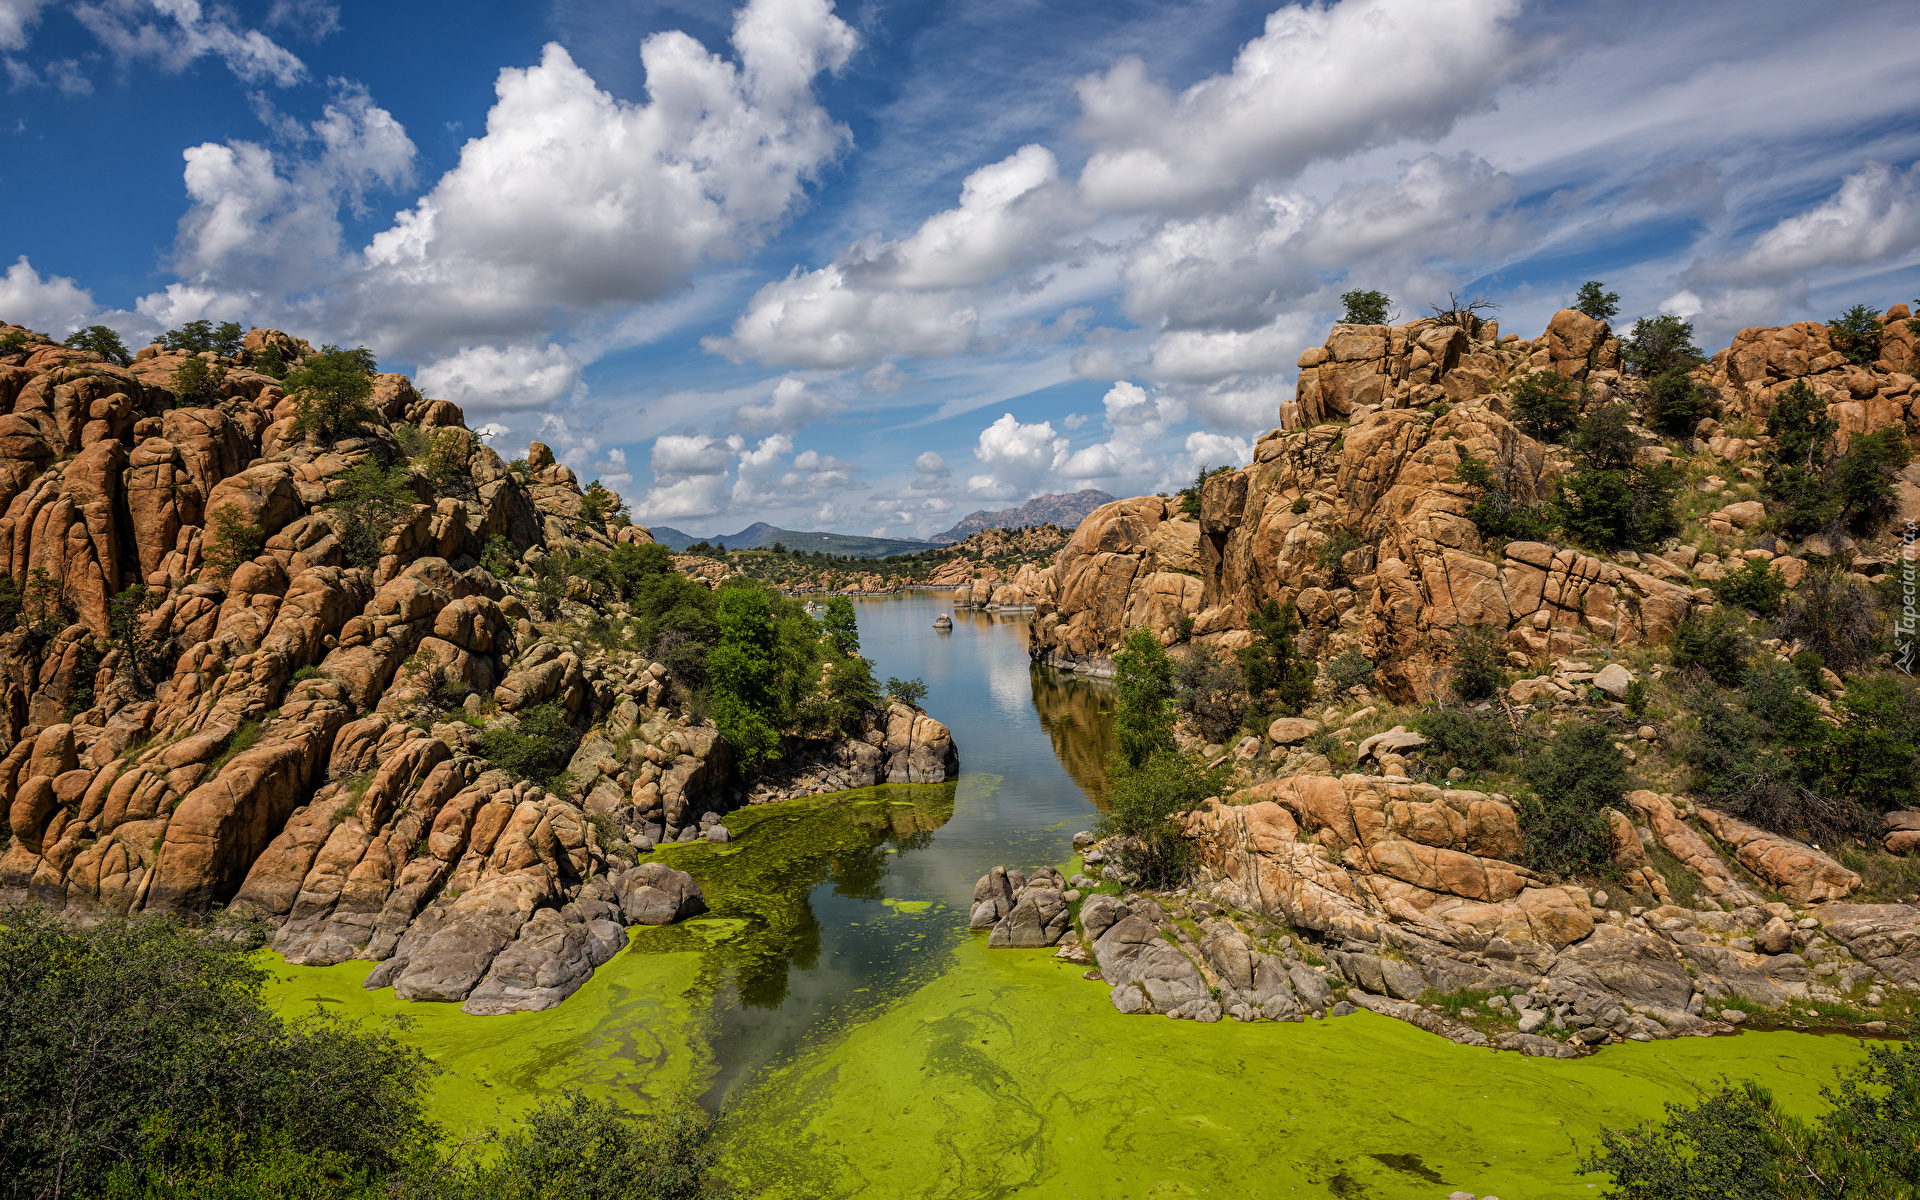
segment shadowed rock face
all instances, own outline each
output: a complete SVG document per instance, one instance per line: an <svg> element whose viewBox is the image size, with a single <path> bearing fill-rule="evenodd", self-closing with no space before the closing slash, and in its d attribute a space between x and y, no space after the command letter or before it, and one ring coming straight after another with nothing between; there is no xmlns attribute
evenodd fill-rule
<svg viewBox="0 0 1920 1200"><path fill-rule="evenodd" d="M273 946L294 963L380 962L368 985L493 1013L557 1004L624 943L626 925L670 923L703 910L691 878L635 856L745 799L725 742L678 708L665 667L638 654L542 642L515 590L478 565L494 538L528 558L652 541L644 528L606 529L590 516L573 473L536 442L519 473L466 429L458 407L420 396L403 375L375 376L371 423L330 444L296 434L295 407L278 381L231 362L215 394L184 406L171 382L185 356L146 348L127 369L33 338L23 351L0 355L0 565L33 595L27 619L0 636L0 805L12 834L0 863L0 903L31 900L85 921L127 912L207 913L216 902L267 922ZM561 792L521 783L477 755L478 728L445 718L434 689L458 686L510 715L550 702L584 735ZM403 423L439 436L454 479L433 485L418 466L405 476L413 494L369 567L348 561L344 515L329 503L354 465L404 461L395 429ZM862 783L951 779L958 758L945 726L902 707L824 750L857 758ZM261 552L223 575L206 569L226 513L261 532ZM134 584L151 588L158 606L134 619L141 658L116 631L111 602ZM297 359L311 348L279 331L253 330L246 344Z"/></svg>
<svg viewBox="0 0 1920 1200"><path fill-rule="evenodd" d="M1325 344L1302 354L1297 397L1280 405L1279 426L1257 441L1251 464L1205 482L1197 519L1152 496L1114 501L1088 515L1055 561L1019 589L1035 610L1030 649L1035 660L1102 676L1126 631L1144 624L1170 645L1191 619L1189 637L1230 651L1248 643L1248 616L1268 600L1295 605L1310 649L1323 658L1355 648L1379 665L1379 689L1397 701L1427 700L1446 674L1457 625L1493 625L1504 631L1507 650L1534 661L1575 653L1592 644L1630 645L1664 640L1696 603L1696 589L1720 576L1719 563L1647 553L1601 558L1547 544L1485 542L1466 515L1475 495L1455 480L1463 454L1513 472L1516 500L1547 499L1569 460L1532 440L1509 420L1511 383L1532 371L1550 371L1580 383L1589 407L1638 394L1643 384L1622 375L1618 340L1605 323L1563 309L1532 342L1501 338L1495 325L1469 331L1429 319L1395 327L1335 326ZM1849 365L1817 322L1743 331L1694 377L1718 389L1727 415L1760 421L1787 388L1802 379L1825 401L1845 440L1856 434L1898 425L1920 430L1913 373L1920 365L1905 305L1888 310L1882 357L1866 367ZM1726 463L1729 475L1757 446L1705 420L1692 448ZM1722 538L1755 524L1762 506L1746 500L1709 515L1708 526ZM1920 485L1896 482L1904 515L1920 516ZM1789 583L1805 576L1806 560L1788 556L1776 566ZM1660 460L1668 451L1649 442L1645 456Z"/></svg>

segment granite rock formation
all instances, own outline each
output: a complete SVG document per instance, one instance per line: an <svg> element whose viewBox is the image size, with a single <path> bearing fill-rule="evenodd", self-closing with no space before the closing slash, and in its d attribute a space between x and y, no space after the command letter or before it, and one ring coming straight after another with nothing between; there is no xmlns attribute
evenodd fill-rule
<svg viewBox="0 0 1920 1200"><path fill-rule="evenodd" d="M644 528L606 528L587 507L574 473L537 442L513 469L466 427L457 406L421 396L401 374L373 378L373 418L353 435L326 443L297 432L295 404L277 379L228 360L212 394L186 398L173 391L183 355L148 346L125 368L8 326L15 349L0 352L0 555L14 588L13 615L0 639L0 802L7 817L0 902L33 901L83 922L130 911L202 916L218 905L266 922L273 946L294 963L379 962L368 984L489 1013L557 1004L625 943L626 926L674 921L702 910L698 889L686 875L638 859L660 840L700 836L714 814L749 800L724 741L686 711L662 663L541 633L519 591L532 580L496 579L479 560L530 567L550 555L652 540ZM455 461L451 482L437 487L417 464L403 476L413 495L370 566L350 562L340 491L357 463L406 464L399 436L438 436ZM957 758L946 728L914 709L875 714L844 749L848 785L951 778ZM519 781L477 754L481 734L544 704L556 705L582 739L559 791ZM223 574L207 569L215 517L229 512L262 534L260 553ZM276 330L252 330L245 346L296 361L312 348ZM449 719L434 697L442 688L469 694L468 719ZM118 600L144 584L155 605L135 613ZM562 616L590 616L575 598L562 602Z"/></svg>

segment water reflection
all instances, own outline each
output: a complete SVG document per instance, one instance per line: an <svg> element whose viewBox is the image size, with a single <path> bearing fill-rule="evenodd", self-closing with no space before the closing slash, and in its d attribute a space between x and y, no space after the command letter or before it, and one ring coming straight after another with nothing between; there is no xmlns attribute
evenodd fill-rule
<svg viewBox="0 0 1920 1200"><path fill-rule="evenodd" d="M803 1035L843 1026L930 977L943 951L965 930L944 908L889 899L888 878L903 862L933 845L934 833L953 816L957 785L890 785L837 795L740 810L728 817L736 840L722 846L697 843L662 848L662 860L696 875L710 910L705 917L636 934L631 947L635 953L695 951L703 956L698 990L714 998L707 1041L717 1072L708 1095L718 1101L745 1073L795 1051Z"/></svg>
<svg viewBox="0 0 1920 1200"><path fill-rule="evenodd" d="M1103 809L1108 792L1106 759L1115 746L1112 724L1114 689L1109 681L1078 678L1037 662L1030 667L1031 697L1040 721L1052 743L1054 753L1071 778Z"/></svg>

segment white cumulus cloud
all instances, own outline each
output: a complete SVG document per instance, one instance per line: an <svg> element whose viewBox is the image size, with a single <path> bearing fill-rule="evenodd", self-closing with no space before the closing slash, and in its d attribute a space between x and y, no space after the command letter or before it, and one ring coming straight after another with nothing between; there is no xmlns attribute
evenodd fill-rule
<svg viewBox="0 0 1920 1200"><path fill-rule="evenodd" d="M53 275L43 277L22 254L0 279L0 319L60 338L82 325L95 308L91 294L69 277Z"/></svg>
<svg viewBox="0 0 1920 1200"><path fill-rule="evenodd" d="M1097 147L1080 176L1081 193L1090 203L1111 210L1179 210L1218 204L1260 179L1293 177L1311 163L1410 138L1431 139L1447 132L1461 115L1489 107L1496 91L1530 64L1530 56L1510 25L1521 9L1520 0L1347 0L1334 6L1283 6L1268 16L1264 33L1241 48L1231 72L1203 80L1177 95L1148 76L1144 62L1132 56L1078 83L1082 135Z"/></svg>

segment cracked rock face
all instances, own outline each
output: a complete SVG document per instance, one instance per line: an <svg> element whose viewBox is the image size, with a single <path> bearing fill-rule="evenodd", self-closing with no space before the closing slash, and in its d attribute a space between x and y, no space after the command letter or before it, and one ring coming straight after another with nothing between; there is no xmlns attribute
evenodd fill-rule
<svg viewBox="0 0 1920 1200"><path fill-rule="evenodd" d="M0 862L0 902L34 901L82 923L129 912L205 915L217 903L266 923L271 945L294 964L376 963L367 985L489 1014L558 1004L625 944L627 926L678 921L705 909L689 876L635 856L746 799L723 740L679 709L666 666L636 654L542 641L517 593L479 564L491 545L522 561L652 541L644 528L607 529L586 509L576 477L537 442L516 472L466 428L458 407L422 396L399 374L373 378L373 421L328 444L295 432L296 407L279 381L234 362L211 397L176 397L172 382L184 356L146 348L128 368L34 338L22 352L0 352L0 561L17 586L47 579L54 620L0 634L0 806L12 835ZM457 719L426 726L435 686L465 688L509 719L538 704L554 704L582 737L562 792L518 782L476 754L479 730ZM866 739L821 743L819 755L845 757L871 782L952 778L958 761L948 730L916 710L899 706L869 720ZM369 565L352 561L338 494L344 476L362 462L398 466L412 494ZM140 584L158 601L138 622L152 655L130 661L111 641L111 602ZM401 423L436 436L457 469L436 485L400 451ZM214 518L228 514L260 531L254 558L208 570L221 545ZM311 347L276 330L252 330L246 344L297 361Z"/></svg>
<svg viewBox="0 0 1920 1200"><path fill-rule="evenodd" d="M1308 640L1330 656L1354 648L1379 665L1379 689L1396 702L1426 701L1450 661L1453 630L1462 625L1495 625L1509 650L1534 660L1570 655L1596 643L1624 646L1664 641L1699 600L1694 589L1719 577L1718 563L1696 563L1693 551L1601 558L1538 542L1487 542L1466 515L1473 496L1454 476L1463 455L1518 466L1515 499L1532 503L1557 494L1557 459L1508 420L1512 381L1537 370L1579 381L1599 404L1640 386L1622 377L1618 339L1605 322L1563 309L1533 341L1503 340L1492 323L1471 332L1429 317L1396 327L1335 326L1325 343L1302 354L1296 397L1279 405L1278 427L1257 441L1252 464L1205 481L1198 520L1154 496L1115 500L1086 516L1055 560L1020 589L1035 611L1028 650L1034 659L1095 675L1111 675L1113 654L1130 629L1145 625L1168 645L1184 637L1229 652L1249 643L1248 617L1267 601L1294 605ZM1743 330L1694 377L1717 390L1727 414L1760 424L1784 390L1803 380L1824 403L1843 445L1854 435L1891 427L1920 430L1915 398L1920 360L1905 304L1887 310L1881 359L1858 367L1833 348L1827 327L1816 322ZM1758 444L1725 434L1710 420L1699 430L1694 449L1735 464ZM1763 505L1747 500L1710 515L1709 528L1724 537L1762 517ZM1618 700L1631 682L1617 665L1587 681ZM1905 514L1920 514L1920 485L1902 478L1894 483ZM1359 543L1334 559L1322 555L1340 532L1357 535ZM1776 567L1792 584L1808 569L1804 559L1781 558ZM1920 845L1920 830L1899 843Z"/></svg>

